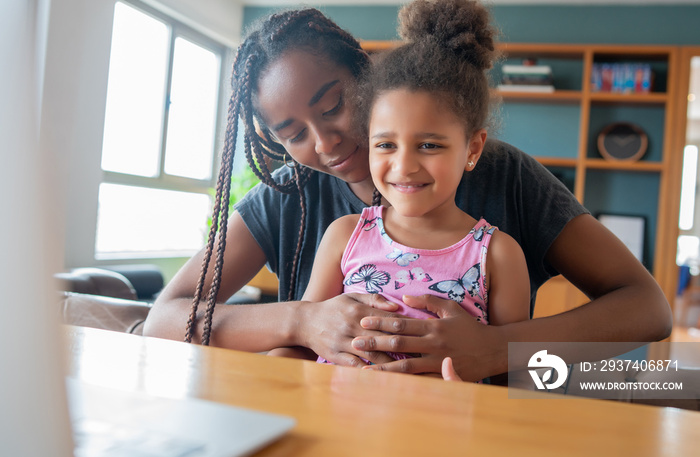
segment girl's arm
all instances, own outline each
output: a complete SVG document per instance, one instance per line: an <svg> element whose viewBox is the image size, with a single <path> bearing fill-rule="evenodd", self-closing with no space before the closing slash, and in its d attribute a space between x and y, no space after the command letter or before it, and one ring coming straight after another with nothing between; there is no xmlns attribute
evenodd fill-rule
<svg viewBox="0 0 700 457"><path fill-rule="evenodd" d="M308 346L327 359L340 359L340 363L346 365L364 365L359 355L375 362L391 360L385 354L379 353L369 356L351 347L352 338L358 335L378 334L378 332L364 330L358 322L366 315L389 316L396 306L379 296L354 294L342 295L320 303L300 302L300 301L246 305L227 305L221 304L250 280L266 262L265 255L237 212L230 216L221 285L217 300L218 304L214 312L210 345L254 352L261 352L284 346ZM183 341L185 334L186 324L190 313L195 287L200 274L203 252L200 252L188 261L164 289L154 304L145 323L144 335ZM205 294L198 310L197 327L193 338L194 342L200 342L206 299ZM213 273L213 261L208 270L204 291L208 291Z"/></svg>
<svg viewBox="0 0 700 457"><path fill-rule="evenodd" d="M357 337L353 343L356 350L363 350L419 352L425 354L423 358L385 364L371 368L405 372L439 372L442 361L446 356L450 356L460 377L466 380L476 380L508 371L508 342L523 341L561 342L572 341L657 341L670 335L672 318L668 301L652 276L618 239L592 216L585 214L570 220L547 252L547 260L570 281L590 297L592 301L575 309L554 316L497 326L485 326L475 323L456 303L429 296L405 300L407 305L436 312L442 319L413 322L406 319L369 317L362 320L363 328L385 331L396 335ZM566 359L566 354L557 354Z"/></svg>
<svg viewBox="0 0 700 457"><path fill-rule="evenodd" d="M524 254L518 243L510 236L503 232L495 231L487 253L486 269L487 273L489 325L503 325L515 322L529 320L530 302L530 289L528 271Z"/></svg>
<svg viewBox="0 0 700 457"><path fill-rule="evenodd" d="M525 256L519 244L510 236L503 232L495 231L487 253L486 269L489 282L488 297L489 325L499 326L528 320L530 315L530 284ZM490 382L494 384L505 385L523 378L523 372L513 373L491 376ZM446 369L443 362L443 376ZM450 376L445 380L451 380Z"/></svg>
<svg viewBox="0 0 700 457"><path fill-rule="evenodd" d="M303 301L320 302L342 294L344 289L343 284L344 276L341 270L341 262L343 254L350 238L359 220L360 215L352 214L340 218L331 223L324 234L316 253L310 279L302 299Z"/></svg>

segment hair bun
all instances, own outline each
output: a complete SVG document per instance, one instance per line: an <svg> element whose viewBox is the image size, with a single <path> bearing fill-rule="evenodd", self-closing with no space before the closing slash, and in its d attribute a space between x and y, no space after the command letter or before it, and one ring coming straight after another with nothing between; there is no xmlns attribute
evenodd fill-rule
<svg viewBox="0 0 700 457"><path fill-rule="evenodd" d="M495 43L496 30L490 25L490 14L486 7L478 1L472 0L415 0L402 8L399 13L399 34L402 39L413 42L432 40L441 46L449 49L469 60L481 69L490 69L496 56Z"/></svg>

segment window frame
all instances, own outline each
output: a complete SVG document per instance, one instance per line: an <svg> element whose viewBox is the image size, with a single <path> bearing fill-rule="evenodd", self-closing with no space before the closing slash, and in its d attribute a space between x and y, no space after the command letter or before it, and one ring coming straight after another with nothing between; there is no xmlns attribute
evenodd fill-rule
<svg viewBox="0 0 700 457"><path fill-rule="evenodd" d="M160 139L160 148L158 152L158 171L156 176L150 177L105 170L100 167L101 175L100 185L104 183L154 189L211 195L211 190L215 185L218 176L220 152L223 143L222 138L226 120L226 97L227 67L229 66L232 50L228 47L196 30L192 27L138 0L117 0L114 4L122 3L165 24L169 30L169 38L164 103L162 110L162 129ZM165 163L172 83L175 42L177 38L183 38L215 54L219 59L219 68L214 136L211 166L211 175L209 179L198 179L172 175L165 172ZM159 251L139 252L133 251L98 253L96 244L93 251L95 260L179 258L183 256L183 251ZM97 239L98 223L95 219L95 239Z"/></svg>

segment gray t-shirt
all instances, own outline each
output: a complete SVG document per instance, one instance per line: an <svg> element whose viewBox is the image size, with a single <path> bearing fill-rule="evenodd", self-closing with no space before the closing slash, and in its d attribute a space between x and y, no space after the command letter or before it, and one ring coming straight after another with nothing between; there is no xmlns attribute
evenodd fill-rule
<svg viewBox="0 0 700 457"><path fill-rule="evenodd" d="M578 202L570 191L545 168L530 156L507 144L496 140L488 140L484 152L475 169L464 175L456 196L458 206L477 220L482 217L514 238L523 249L529 270L531 289L531 313L537 289L547 280L559 273L544 260L547 250L568 222L575 217L588 211ZM298 194L282 194L264 185L257 185L236 205L236 209L265 254L270 268L280 279L279 298L284 301L287 297L293 257L297 244L301 214ZM316 250L326 229L335 219L348 214L359 214L366 205L352 192L344 181L324 173L314 172L304 188L307 204L307 224L303 240L294 298L300 299L309 280ZM282 167L273 174L278 180L287 180L291 175L292 169Z"/></svg>

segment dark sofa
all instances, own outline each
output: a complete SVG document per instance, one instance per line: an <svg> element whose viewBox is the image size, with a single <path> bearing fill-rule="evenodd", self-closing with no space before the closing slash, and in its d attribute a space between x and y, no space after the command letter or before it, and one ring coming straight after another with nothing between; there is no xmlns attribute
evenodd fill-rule
<svg viewBox="0 0 700 457"><path fill-rule="evenodd" d="M62 322L71 325L90 327L136 334L142 334L144 322L151 308L151 304L164 285L163 276L156 266L134 266L118 267L113 269L99 268L79 268L55 275L61 291L60 302L60 311Z"/></svg>

